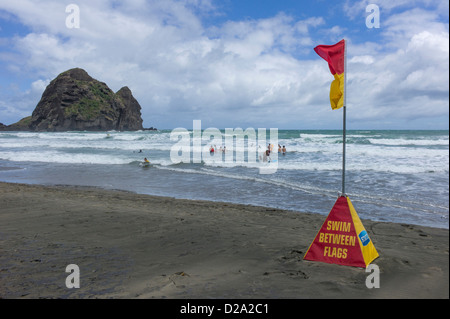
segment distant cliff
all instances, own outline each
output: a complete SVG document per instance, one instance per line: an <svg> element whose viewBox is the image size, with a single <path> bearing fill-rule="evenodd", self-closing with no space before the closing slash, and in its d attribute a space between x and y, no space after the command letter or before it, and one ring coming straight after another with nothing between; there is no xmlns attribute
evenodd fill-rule
<svg viewBox="0 0 450 319"><path fill-rule="evenodd" d="M0 124L0 130L39 131L105 131L109 130L126 131L142 130L141 106L133 96L131 90L125 86L115 93L104 83L93 79L85 70L78 68L74 68L62 73L52 80L45 90L41 99L30 117L25 118L16 123L6 126Z"/></svg>

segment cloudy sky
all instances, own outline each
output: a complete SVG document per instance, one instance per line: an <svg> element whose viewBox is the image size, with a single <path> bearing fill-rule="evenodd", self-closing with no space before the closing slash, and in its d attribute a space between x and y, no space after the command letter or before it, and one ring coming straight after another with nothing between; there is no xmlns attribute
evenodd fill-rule
<svg viewBox="0 0 450 319"><path fill-rule="evenodd" d="M449 129L449 0L386 0L352 1L310 0L89 0L0 0L0 123L11 124L32 113L48 83L61 72L74 67L82 67L93 77L107 84L114 92L127 85L141 105L145 127L172 128L179 127L192 128L192 120L201 120L203 128L212 127L225 128L338 129L342 128L342 110L332 111L329 104L329 86L333 78L326 63L312 50L318 44L333 44L345 38L348 44L348 67L347 124L349 129ZM366 19L373 24L375 11L365 12L370 3L379 7L379 28L367 28ZM73 27L76 21L70 3L79 7L79 28Z"/></svg>

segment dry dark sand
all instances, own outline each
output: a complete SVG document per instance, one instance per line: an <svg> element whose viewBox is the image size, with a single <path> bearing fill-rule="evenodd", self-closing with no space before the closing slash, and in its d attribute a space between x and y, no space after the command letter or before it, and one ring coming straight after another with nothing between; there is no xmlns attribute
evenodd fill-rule
<svg viewBox="0 0 450 319"><path fill-rule="evenodd" d="M367 289L365 281L369 274L364 269L304 261L303 257L326 216L259 207L202 201L181 200L90 188L54 187L0 183L0 298L279 298L449 298L449 230L399 224L363 221L380 255L374 262L380 269L380 288ZM64 283L68 274L65 270L68 264L78 264L80 271L80 289L68 289Z"/></svg>

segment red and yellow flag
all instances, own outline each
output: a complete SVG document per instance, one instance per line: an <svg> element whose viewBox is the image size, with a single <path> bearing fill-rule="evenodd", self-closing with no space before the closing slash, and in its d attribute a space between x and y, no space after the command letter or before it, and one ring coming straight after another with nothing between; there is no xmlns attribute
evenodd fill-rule
<svg viewBox="0 0 450 319"><path fill-rule="evenodd" d="M330 90L330 101L332 109L337 109L341 108L344 104L345 76L345 40L341 40L341 41L333 45L320 45L314 48L315 52L321 57L328 62L331 73L334 75L335 80L332 82Z"/></svg>

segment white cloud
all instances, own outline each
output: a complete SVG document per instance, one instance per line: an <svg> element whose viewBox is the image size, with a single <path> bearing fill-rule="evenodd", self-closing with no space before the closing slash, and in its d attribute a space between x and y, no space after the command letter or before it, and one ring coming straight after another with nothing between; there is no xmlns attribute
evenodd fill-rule
<svg viewBox="0 0 450 319"><path fill-rule="evenodd" d="M349 62L352 63L362 63L368 65L374 63L374 59L373 56L369 55L361 55L359 56L353 56L350 60Z"/></svg>
<svg viewBox="0 0 450 319"><path fill-rule="evenodd" d="M400 49L393 53L384 55L377 55L369 65L356 63L367 60L366 58L356 57L350 61L350 82L349 89L351 89L349 103L354 108L358 118L364 119L372 117L381 119L392 117L413 119L434 116L448 116L448 95L449 79L448 45L449 37L448 33L434 34L424 31L412 37L405 49ZM351 94L356 91L361 94Z"/></svg>
<svg viewBox="0 0 450 319"><path fill-rule="evenodd" d="M392 47L399 48L403 48L409 43L410 39L421 32L426 31L432 34L439 34L443 32L448 32L448 23L447 25L439 21L439 13L435 11L429 11L418 8L405 11L388 17L383 23L383 35L389 40Z"/></svg>
<svg viewBox="0 0 450 319"><path fill-rule="evenodd" d="M46 80L46 81L40 79L33 82L32 81L31 87L31 91L38 94L43 92L48 84L49 84L50 80Z"/></svg>

